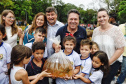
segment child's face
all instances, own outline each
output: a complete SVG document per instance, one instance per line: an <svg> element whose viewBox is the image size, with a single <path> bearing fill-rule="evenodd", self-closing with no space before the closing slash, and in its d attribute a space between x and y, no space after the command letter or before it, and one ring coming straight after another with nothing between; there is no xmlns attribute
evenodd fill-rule
<svg viewBox="0 0 126 84"><path fill-rule="evenodd" d="M44 50L38 49L40 50L35 50L35 52L33 54L35 60L39 62L40 60L41 62L41 58L42 59L44 54Z"/></svg>
<svg viewBox="0 0 126 84"><path fill-rule="evenodd" d="M45 38L45 34L43 34L39 32L34 34L35 42L43 42L44 38Z"/></svg>
<svg viewBox="0 0 126 84"><path fill-rule="evenodd" d="M2 40L6 35L3 35L1 31L0 32L0 42L1 44Z"/></svg>
<svg viewBox="0 0 126 84"><path fill-rule="evenodd" d="M84 57L88 57L91 51L91 50L89 45L82 45L84 46L80 46L80 52L83 58Z"/></svg>
<svg viewBox="0 0 126 84"><path fill-rule="evenodd" d="M75 45L72 41L71 39L70 41L66 41L64 44L65 50L66 52L71 53L75 46Z"/></svg>
<svg viewBox="0 0 126 84"><path fill-rule="evenodd" d="M93 54L99 50L99 49L95 43L92 47L92 49L91 53Z"/></svg>
<svg viewBox="0 0 126 84"><path fill-rule="evenodd" d="M104 64L102 63L101 62L99 58L94 56L92 60L93 69L94 68L98 68L102 65Z"/></svg>

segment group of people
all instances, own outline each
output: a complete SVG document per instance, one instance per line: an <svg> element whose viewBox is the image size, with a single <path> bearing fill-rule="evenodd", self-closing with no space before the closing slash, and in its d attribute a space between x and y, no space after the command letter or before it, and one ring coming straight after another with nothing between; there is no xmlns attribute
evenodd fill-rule
<svg viewBox="0 0 126 84"><path fill-rule="evenodd" d="M27 26L24 31L20 28L18 28L15 22L15 16L13 11L11 10L5 10L3 11L1 16L0 33L0 83L3 84L9 84L9 82L12 84L27 84L31 83L44 84L49 84L49 81L54 84L83 84L87 83L102 84L110 84L117 72L121 64L122 60L122 54L124 51L125 43L125 39L123 34L119 28L109 23L109 15L106 9L102 8L98 10L97 16L97 20L100 25L100 26L94 29L92 37L92 41L87 39L87 34L85 28L79 26L80 14L77 9L72 9L68 11L67 18L68 16L67 22L68 23L64 25L64 24L57 20L57 10L53 7L48 7L45 12L45 13L40 12L36 14L33 20L31 25ZM51 73L47 73L47 70L43 71L42 71L45 60L49 58L52 54L59 52L61 49L62 51L71 62L73 65L74 73L72 78L67 77L65 78L56 78L51 75ZM53 38L57 36L60 36L61 43L58 46L57 44L52 42L50 38ZM19 46L17 43L17 37L19 37ZM54 78L56 79L50 79L52 78L50 77Z"/></svg>

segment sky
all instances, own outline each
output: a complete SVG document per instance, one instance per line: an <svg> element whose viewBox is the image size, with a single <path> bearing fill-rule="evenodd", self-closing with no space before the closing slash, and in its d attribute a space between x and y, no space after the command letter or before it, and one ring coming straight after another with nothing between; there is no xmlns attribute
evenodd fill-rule
<svg viewBox="0 0 126 84"><path fill-rule="evenodd" d="M85 6L82 8L87 9L87 8L90 9L96 9L96 10L100 8L101 7L105 7L106 5L100 2L98 1L100 0L62 0L65 4L68 3L70 3L76 5L78 8L80 4L83 4Z"/></svg>

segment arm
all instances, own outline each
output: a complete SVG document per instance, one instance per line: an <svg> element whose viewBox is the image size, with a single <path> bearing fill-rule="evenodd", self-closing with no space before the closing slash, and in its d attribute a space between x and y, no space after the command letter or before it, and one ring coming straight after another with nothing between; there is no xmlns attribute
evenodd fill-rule
<svg viewBox="0 0 126 84"><path fill-rule="evenodd" d="M61 45L58 45L54 43L52 45L53 49L54 47L55 52L59 52L61 49Z"/></svg>
<svg viewBox="0 0 126 84"><path fill-rule="evenodd" d="M24 33L21 28L18 28L18 32L19 42L20 45L23 45Z"/></svg>
<svg viewBox="0 0 126 84"><path fill-rule="evenodd" d="M78 73L79 73L80 69L80 66L76 66L74 70L74 75Z"/></svg>
<svg viewBox="0 0 126 84"><path fill-rule="evenodd" d="M92 82L88 79L80 75L75 75L74 79L76 79L80 78L83 82L87 83L91 83Z"/></svg>
<svg viewBox="0 0 126 84"><path fill-rule="evenodd" d="M124 47L120 48L118 48L110 59L109 62L110 65L119 58L124 51Z"/></svg>

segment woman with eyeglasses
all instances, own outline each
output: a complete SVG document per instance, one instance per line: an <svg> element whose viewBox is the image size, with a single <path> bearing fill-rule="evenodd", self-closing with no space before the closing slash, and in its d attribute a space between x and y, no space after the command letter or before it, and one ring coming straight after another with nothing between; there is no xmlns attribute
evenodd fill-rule
<svg viewBox="0 0 126 84"><path fill-rule="evenodd" d="M5 26L6 31L7 39L5 42L11 45L11 47L15 47L13 46L17 45L17 40L18 36L20 38L22 35L22 29L17 27L16 23L16 19L13 11L11 10L5 10L2 12L1 19L1 24ZM19 43L20 45L20 40Z"/></svg>

